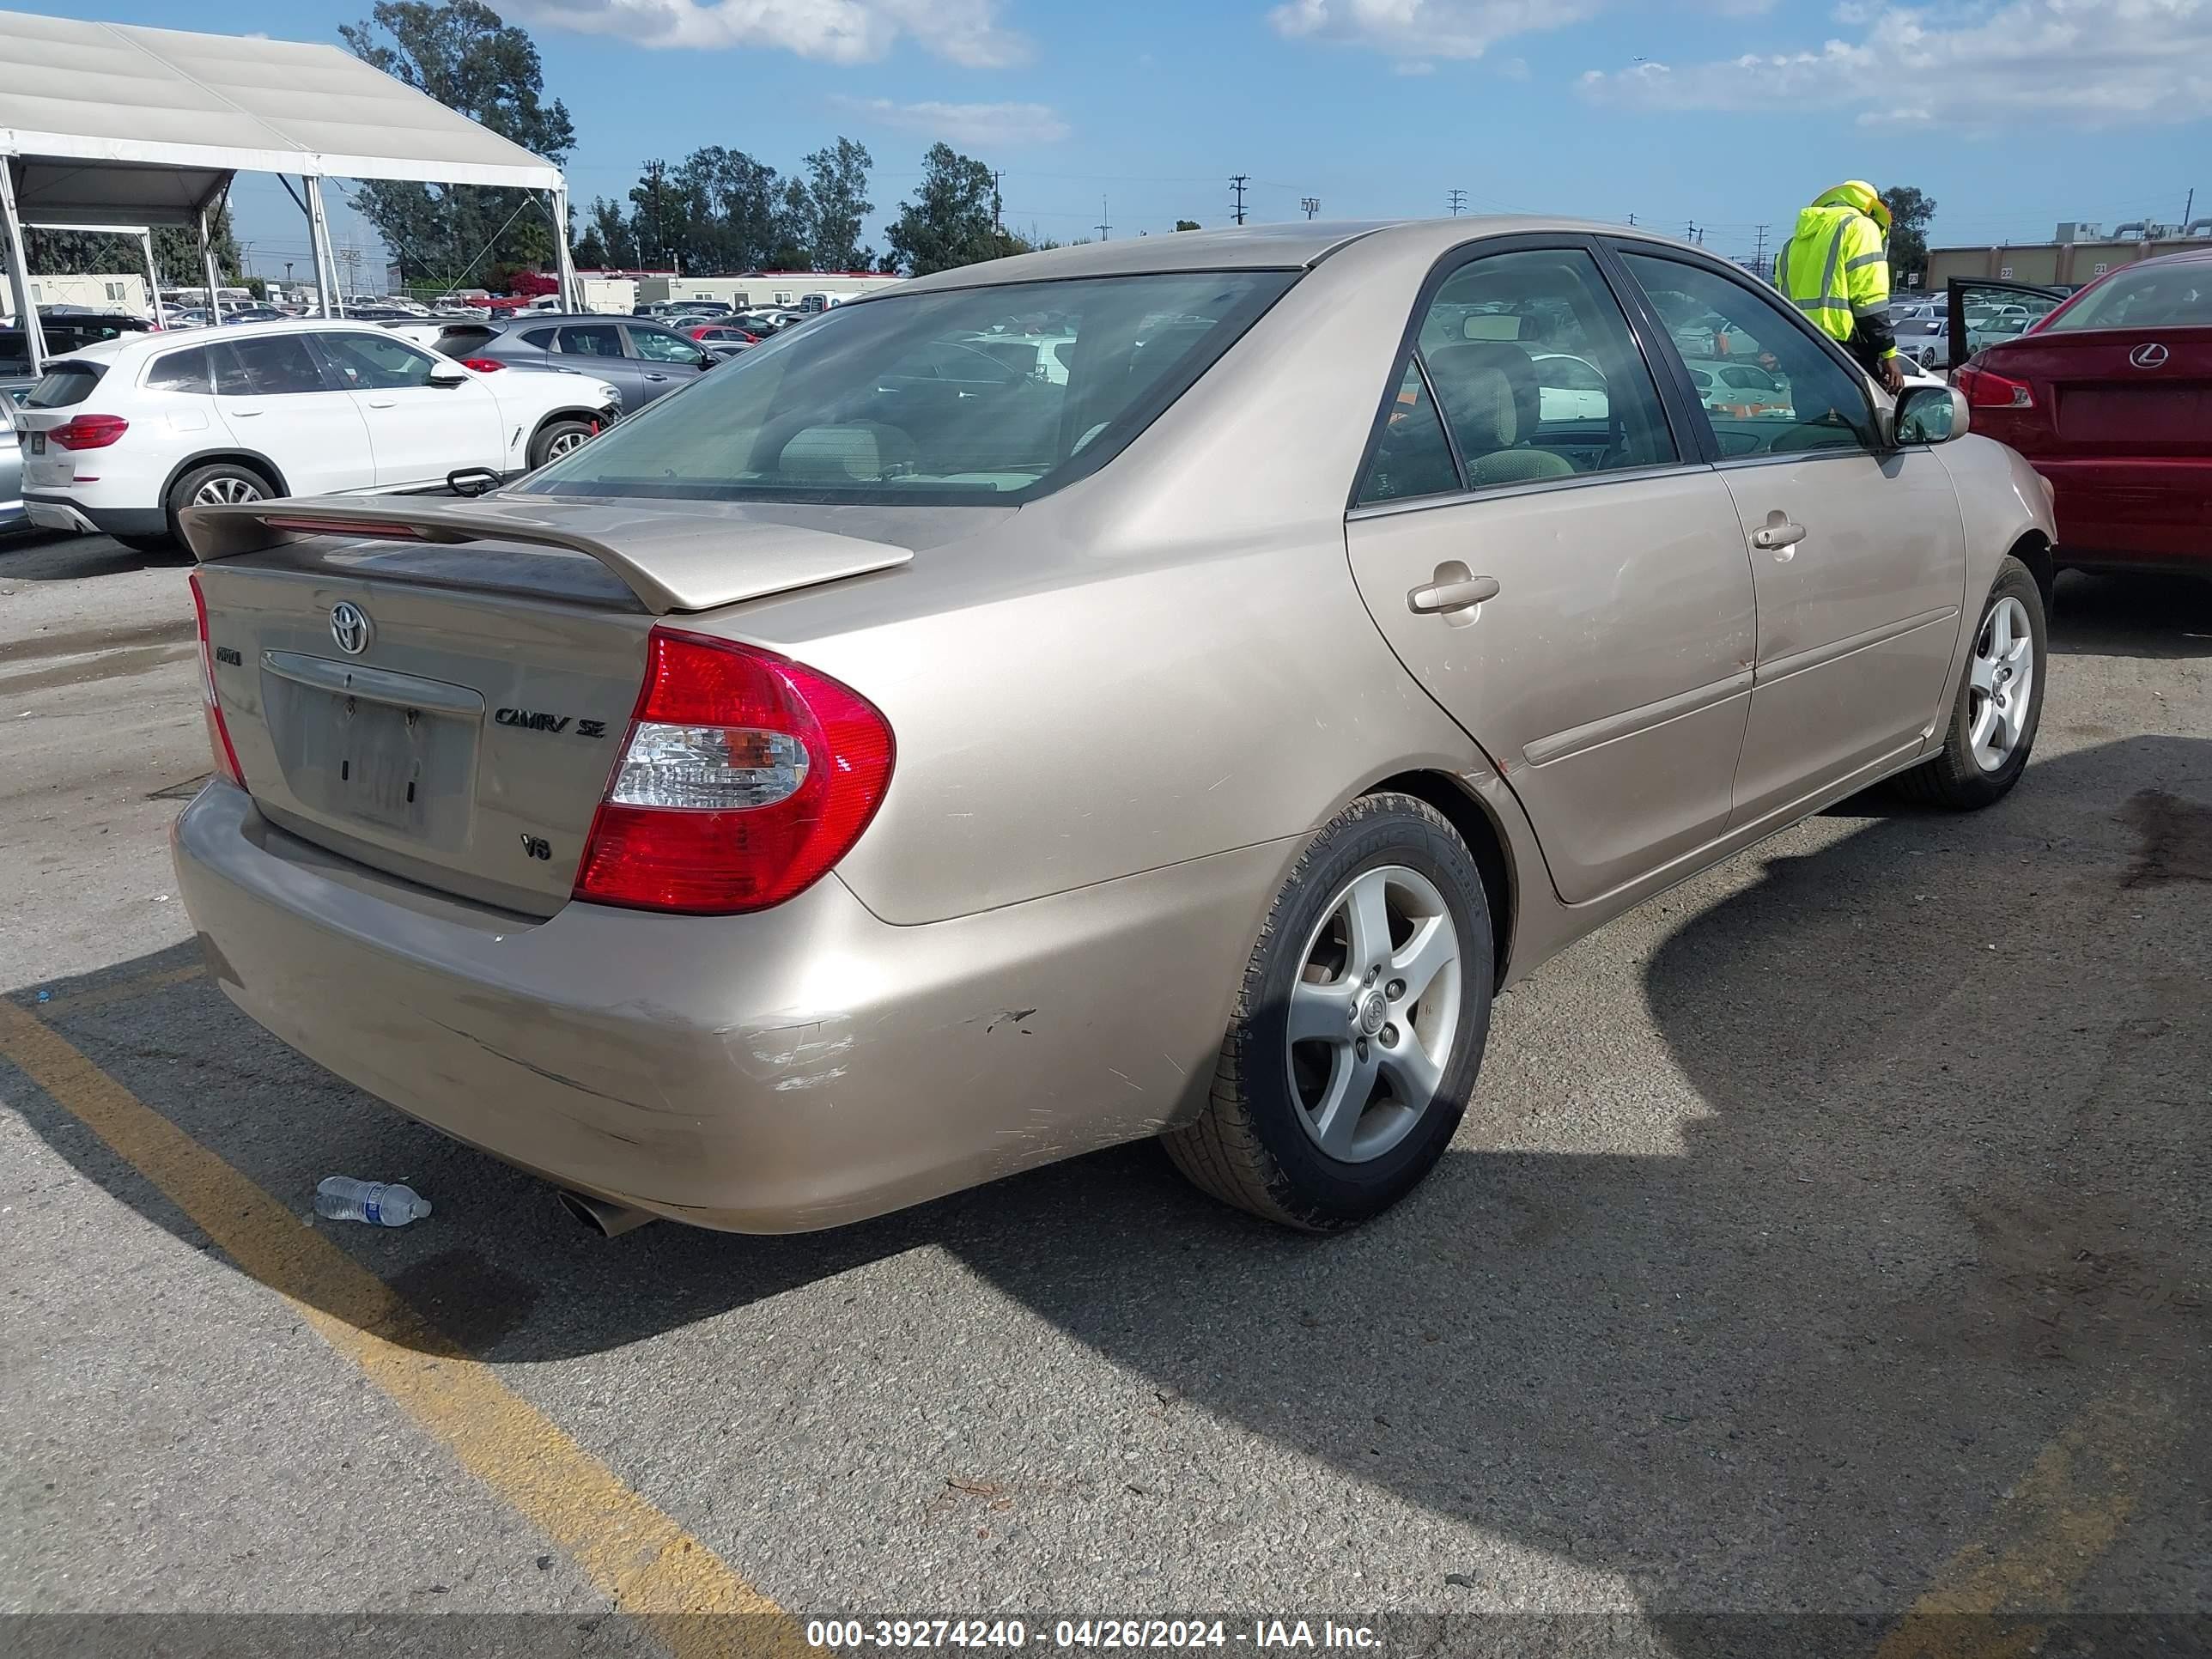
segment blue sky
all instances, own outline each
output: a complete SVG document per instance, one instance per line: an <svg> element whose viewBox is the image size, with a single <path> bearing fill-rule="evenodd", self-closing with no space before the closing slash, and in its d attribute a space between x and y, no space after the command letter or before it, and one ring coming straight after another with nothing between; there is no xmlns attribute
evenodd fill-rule
<svg viewBox="0 0 2212 1659"><path fill-rule="evenodd" d="M720 143L786 169L842 131L874 153L875 236L914 184L921 150L937 136L1004 170L1008 222L1065 240L1095 232L1103 211L1115 237L1228 220L1230 173L1248 173L1252 218L1290 218L1314 195L1328 218L1437 215L1458 187L1473 210L1522 210L1705 228L1708 247L1747 254L1760 221L1783 231L1802 201L1844 176L1917 185L1938 198L1937 242L2047 239L2057 220L2179 219L2191 186L2212 216L2212 0L491 0L539 41L549 92L566 100L580 137L568 172L574 197L623 196L644 159ZM0 1L64 15L323 40L370 10L369 0L234 0L214 11L172 0ZM234 200L258 270L307 270L305 229L273 181L241 179ZM349 212L338 217L337 239L374 240Z"/></svg>

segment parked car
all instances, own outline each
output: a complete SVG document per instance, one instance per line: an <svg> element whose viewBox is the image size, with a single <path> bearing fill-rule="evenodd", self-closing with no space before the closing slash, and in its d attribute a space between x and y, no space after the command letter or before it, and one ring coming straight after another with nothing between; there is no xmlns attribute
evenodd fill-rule
<svg viewBox="0 0 2212 1659"><path fill-rule="evenodd" d="M604 378L621 389L625 410L633 412L694 380L718 361L704 348L672 330L643 319L591 314L495 319L448 326L437 343L437 349L480 372L491 373L511 368L568 370Z"/></svg>
<svg viewBox="0 0 2212 1659"><path fill-rule="evenodd" d="M226 307L222 319L223 325L286 320L291 314L276 306L264 304L252 304L234 310Z"/></svg>
<svg viewBox="0 0 2212 1659"><path fill-rule="evenodd" d="M475 467L514 475L575 447L620 414L619 392L605 380L570 376L482 374L434 356L372 324L289 320L227 328L216 336L138 335L96 344L52 363L16 416L26 441L25 504L35 524L111 534L135 547L165 544L185 506L283 495L360 493L438 486L453 471Z"/></svg>
<svg viewBox="0 0 2212 1659"><path fill-rule="evenodd" d="M946 270L838 308L520 483L475 501L262 502L190 511L216 775L173 834L180 891L226 994L289 1043L419 1119L558 1182L607 1229L655 1214L744 1231L825 1228L1108 1144L1156 1135L1200 1187L1256 1212L1315 1231L1349 1226L1404 1195L1443 1155L1476 1079L1495 991L1639 901L1885 777L1960 809L2004 797L2028 760L2043 685L2048 503L2018 456L1965 429L1962 399L1937 385L1891 400L1766 285L1686 244L1532 219L1237 229L1062 249ZM1651 287L1683 290L1772 355L1796 418L1735 422L1702 410L1648 301ZM1608 419L1544 425L1526 345L1423 334L1424 309L1489 300L1550 308L1555 342L1603 374ZM1018 374L965 343L995 318L1049 306L1075 319L1065 383Z"/></svg>
<svg viewBox="0 0 2212 1659"><path fill-rule="evenodd" d="M747 346L759 343L763 337L731 323L701 323L681 331L688 337L708 346L731 344Z"/></svg>
<svg viewBox="0 0 2212 1659"><path fill-rule="evenodd" d="M40 315L46 356L50 360L99 342L151 331L153 325L145 319L128 313L101 313L76 310L52 314L42 307ZM27 334L19 326L0 328L0 376L21 376L30 371Z"/></svg>
<svg viewBox="0 0 2212 1659"><path fill-rule="evenodd" d="M1540 419L1545 422L1607 419L1610 412L1605 377L1593 364L1569 354L1538 352L1530 354L1537 374L1540 394Z"/></svg>
<svg viewBox="0 0 2212 1659"><path fill-rule="evenodd" d="M22 529L30 523L21 497L21 471L20 442L14 420L15 413L36 382L23 379L0 379L0 534Z"/></svg>
<svg viewBox="0 0 2212 1659"><path fill-rule="evenodd" d="M2054 489L2059 562L2069 566L2165 565L2200 571L2212 568L2212 249L2194 249L2130 263L2083 287L2019 333L2002 337L1985 327L1954 380L1971 406L1976 428L2026 455ZM1972 298L2007 293L2005 283L1961 283L1960 308L2003 319L1996 306L1972 307Z"/></svg>

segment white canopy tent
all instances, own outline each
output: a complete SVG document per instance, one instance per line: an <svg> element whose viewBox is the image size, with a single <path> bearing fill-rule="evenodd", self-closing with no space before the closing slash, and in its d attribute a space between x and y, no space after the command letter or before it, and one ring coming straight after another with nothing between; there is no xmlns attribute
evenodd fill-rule
<svg viewBox="0 0 2212 1659"><path fill-rule="evenodd" d="M335 270L320 191L322 179L398 179L544 191L551 201L563 305L580 303L568 246L566 185L561 169L333 46L173 31L0 11L0 239L34 372L44 364L44 343L29 293L22 226L184 225L198 228L211 305L217 280L207 239L210 215L239 171L301 175L323 313L331 314Z"/></svg>

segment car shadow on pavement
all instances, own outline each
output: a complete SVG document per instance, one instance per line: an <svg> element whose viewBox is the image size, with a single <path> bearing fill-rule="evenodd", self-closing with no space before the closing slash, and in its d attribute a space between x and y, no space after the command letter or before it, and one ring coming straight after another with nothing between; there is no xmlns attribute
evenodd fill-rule
<svg viewBox="0 0 2212 1659"><path fill-rule="evenodd" d="M188 569L194 562L192 555L181 545L152 553L132 550L105 536L83 535L74 532L32 530L12 535L0 535L0 585L15 581L64 581L118 574L149 568Z"/></svg>
<svg viewBox="0 0 2212 1659"><path fill-rule="evenodd" d="M627 1346L924 1246L951 1253L981 1282L1143 1380L1161 1413L1206 1413L1397 1499L1620 1576L1685 1656L1723 1651L1712 1609L1897 1612L2070 1420L2121 1386L2144 1389L2174 1424L2201 1420L2206 1390L2208 991L2212 991L2212 742L2146 737L2040 760L2010 799L1980 816L1876 817L1812 851L1754 850L1758 876L1653 936L1641 988L1665 1046L1650 1082L1682 1096L1678 1147L1654 1152L1516 1151L1604 1117L1605 1036L1572 997L1516 994L1492 1038L1539 1079L1510 1121L1480 1096L1450 1154L1414 1197L1366 1229L1331 1240L1294 1236L1221 1209L1183 1186L1152 1147L1120 1148L828 1235L747 1239L659 1225L604 1243L562 1216L545 1186L387 1111L258 1032L200 975L134 1001L98 1002L102 985L191 964L179 950L55 988L57 1029L146 1102L302 1212L322 1174L411 1179L440 1203L430 1222L392 1234L337 1227L330 1234L475 1352L506 1363L553 1362ZM156 1223L204 1247L198 1229L43 1095L11 1088L30 1122L80 1170ZM988 1382L992 1411L1019 1413L1038 1373L1012 1367ZM920 1298L884 1334L928 1342L945 1308ZM1448 1588L1438 1563L1435 1605L1486 1607L1480 1586ZM1539 974L1537 991L1580 971L1582 946Z"/></svg>
<svg viewBox="0 0 2212 1659"><path fill-rule="evenodd" d="M2167 572L2073 572L2061 573L2053 598L2051 638L2052 652L2069 655L2113 655L2140 659L2176 659L2212 656L2212 582L2196 575Z"/></svg>

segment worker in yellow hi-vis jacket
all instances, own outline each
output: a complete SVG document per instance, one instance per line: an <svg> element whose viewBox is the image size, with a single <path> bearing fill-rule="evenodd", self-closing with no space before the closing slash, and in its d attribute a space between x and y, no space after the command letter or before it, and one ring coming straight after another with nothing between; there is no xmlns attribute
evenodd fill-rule
<svg viewBox="0 0 2212 1659"><path fill-rule="evenodd" d="M1904 368L1887 312L1892 289L1886 241L1892 216L1871 185L1853 179L1826 191L1800 213L1794 233L1776 258L1775 283L1819 328L1837 340L1893 394L1901 389Z"/></svg>

